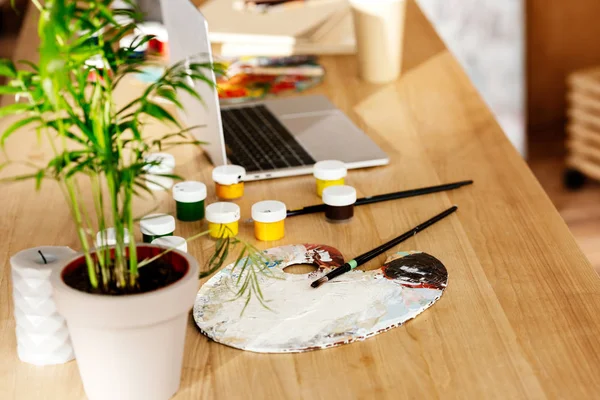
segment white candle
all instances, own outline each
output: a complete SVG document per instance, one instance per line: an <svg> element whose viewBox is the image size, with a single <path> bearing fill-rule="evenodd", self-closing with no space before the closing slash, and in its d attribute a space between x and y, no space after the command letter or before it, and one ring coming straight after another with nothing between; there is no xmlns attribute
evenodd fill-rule
<svg viewBox="0 0 600 400"><path fill-rule="evenodd" d="M74 355L65 320L58 313L52 295L52 287L50 281L50 276L53 270L63 266L78 253L67 247L42 246L21 251L10 258L13 288L14 312L16 324L17 352L20 359L25 362L37 365L61 364L74 359Z"/></svg>

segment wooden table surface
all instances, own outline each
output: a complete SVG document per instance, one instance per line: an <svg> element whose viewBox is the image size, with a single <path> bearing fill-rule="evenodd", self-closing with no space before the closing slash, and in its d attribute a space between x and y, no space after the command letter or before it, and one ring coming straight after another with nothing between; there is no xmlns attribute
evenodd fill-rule
<svg viewBox="0 0 600 400"><path fill-rule="evenodd" d="M397 82L379 87L358 81L354 57L323 57L328 74L324 84L310 92L325 94L360 126L392 157L390 166L349 172L348 182L358 190L360 196L474 178L475 185L452 192L362 207L350 225L330 225L319 214L288 220L286 239L272 245L308 242L331 244L350 256L363 252L456 203L460 208L458 213L399 246L397 250L417 249L428 252L444 262L449 272L449 285L440 302L411 322L365 341L328 350L292 355L263 355L240 351L211 342L196 330L191 320L188 327L182 385L176 399L293 398L378 398L597 398L600 391L600 281L528 167L509 143L490 112L454 57L450 54L413 1L409 1L403 75ZM68 245L77 249L76 235L63 200L54 184L47 184L35 195L32 181L4 186L0 192L0 268L0 392L5 399L78 399L84 396L75 362L53 367L35 367L20 362L16 356L8 256L24 248L40 245ZM251 203L268 197L285 201L290 209L317 202L311 176L248 183L246 196L239 202L247 219ZM210 181L210 166L195 148L177 150L178 172L190 179ZM8 146L11 157L43 157L45 149L23 135ZM29 17L15 58L32 58L35 54L35 27ZM190 244L190 253L203 263L212 244L206 239ZM175 207L167 192L157 198L162 211L173 212ZM184 237L203 228L198 224L179 224L178 231ZM251 226L245 224L240 233L252 239ZM373 269L381 264L382 257L366 266ZM211 187L208 200L215 200Z"/></svg>

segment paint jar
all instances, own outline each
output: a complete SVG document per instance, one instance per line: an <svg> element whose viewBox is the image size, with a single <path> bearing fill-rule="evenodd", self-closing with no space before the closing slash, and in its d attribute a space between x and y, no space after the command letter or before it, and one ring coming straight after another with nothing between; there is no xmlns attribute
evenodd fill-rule
<svg viewBox="0 0 600 400"><path fill-rule="evenodd" d="M345 181L344 179L347 174L347 167L343 162L335 160L318 161L314 166L313 173L316 179L316 185L317 193L321 198L326 187L344 185Z"/></svg>
<svg viewBox="0 0 600 400"><path fill-rule="evenodd" d="M116 231L114 227L110 227L101 231L97 233L95 243L96 247L113 246L117 244L116 237ZM127 228L123 228L124 242L125 244L129 244L129 232Z"/></svg>
<svg viewBox="0 0 600 400"><path fill-rule="evenodd" d="M244 190L244 181L246 173L245 169L243 167L235 165L222 165L224 166L219 166L213 169L212 176L216 186L216 194L219 199L226 200L230 200L237 199L243 196Z"/></svg>
<svg viewBox="0 0 600 400"><path fill-rule="evenodd" d="M325 215L329 222L336 223L348 222L354 216L354 205L357 199L356 190L350 186L345 185L341 186L333 186L325 188L323 192L323 202L326 204Z"/></svg>
<svg viewBox="0 0 600 400"><path fill-rule="evenodd" d="M229 237L238 235L240 214L240 208L237 204L228 202L218 202L208 205L206 208L206 218L209 224L210 237L217 239L221 237Z"/></svg>
<svg viewBox="0 0 600 400"><path fill-rule="evenodd" d="M187 253L187 243L185 239L181 237L177 236L166 236L164 237L160 237L152 241L152 244L160 246L169 249L176 249L181 251Z"/></svg>
<svg viewBox="0 0 600 400"><path fill-rule="evenodd" d="M89 82L102 81L103 79L103 75L106 65L101 55L96 55L91 57L85 61L85 65L89 71L87 79ZM112 71L108 70L108 74L112 76Z"/></svg>
<svg viewBox="0 0 600 400"><path fill-rule="evenodd" d="M160 237L173 236L176 225L175 219L173 216L166 214L150 214L140 219L140 229L142 233L144 243L152 243L152 241Z"/></svg>
<svg viewBox="0 0 600 400"><path fill-rule="evenodd" d="M175 184L173 188L173 197L176 203L176 215L178 220L185 221L194 221L203 220L205 213L205 200L207 196L207 188L203 183L195 181L186 181Z"/></svg>
<svg viewBox="0 0 600 400"><path fill-rule="evenodd" d="M252 205L252 218L254 221L255 238L261 241L274 241L282 239L285 234L285 227L284 223L287 213L286 206L283 202L277 201L262 201Z"/></svg>
<svg viewBox="0 0 600 400"><path fill-rule="evenodd" d="M143 168L146 172L146 184L147 188L153 191L162 191L170 189L173 185L173 179L162 175L171 175L174 173L175 163L175 158L171 154L165 153L154 153L147 156L144 160L148 163L154 163L154 165L147 165Z"/></svg>

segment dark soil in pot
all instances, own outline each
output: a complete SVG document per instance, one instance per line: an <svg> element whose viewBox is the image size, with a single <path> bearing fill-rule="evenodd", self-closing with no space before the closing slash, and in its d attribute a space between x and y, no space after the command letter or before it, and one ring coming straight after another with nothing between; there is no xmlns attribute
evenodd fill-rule
<svg viewBox="0 0 600 400"><path fill-rule="evenodd" d="M102 288L93 288L90 283L86 265L83 257L66 266L62 273L62 279L69 286L77 290L94 294L114 295L116 296L121 295L138 294L153 291L167 286L177 281L183 277L187 271L188 267L185 259L177 254L172 252L138 269L139 275L137 287L118 288L113 284L106 290ZM153 257L156 251L165 251L156 249L149 247L141 247L137 249L141 259Z"/></svg>

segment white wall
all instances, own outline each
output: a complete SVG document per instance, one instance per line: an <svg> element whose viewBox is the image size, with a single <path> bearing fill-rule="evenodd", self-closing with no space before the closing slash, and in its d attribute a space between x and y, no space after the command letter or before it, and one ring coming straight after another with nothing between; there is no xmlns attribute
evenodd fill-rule
<svg viewBox="0 0 600 400"><path fill-rule="evenodd" d="M430 19L448 46L462 64L466 71L493 111L509 139L523 156L526 152L525 108L524 37L524 0L417 0L425 13Z"/></svg>

